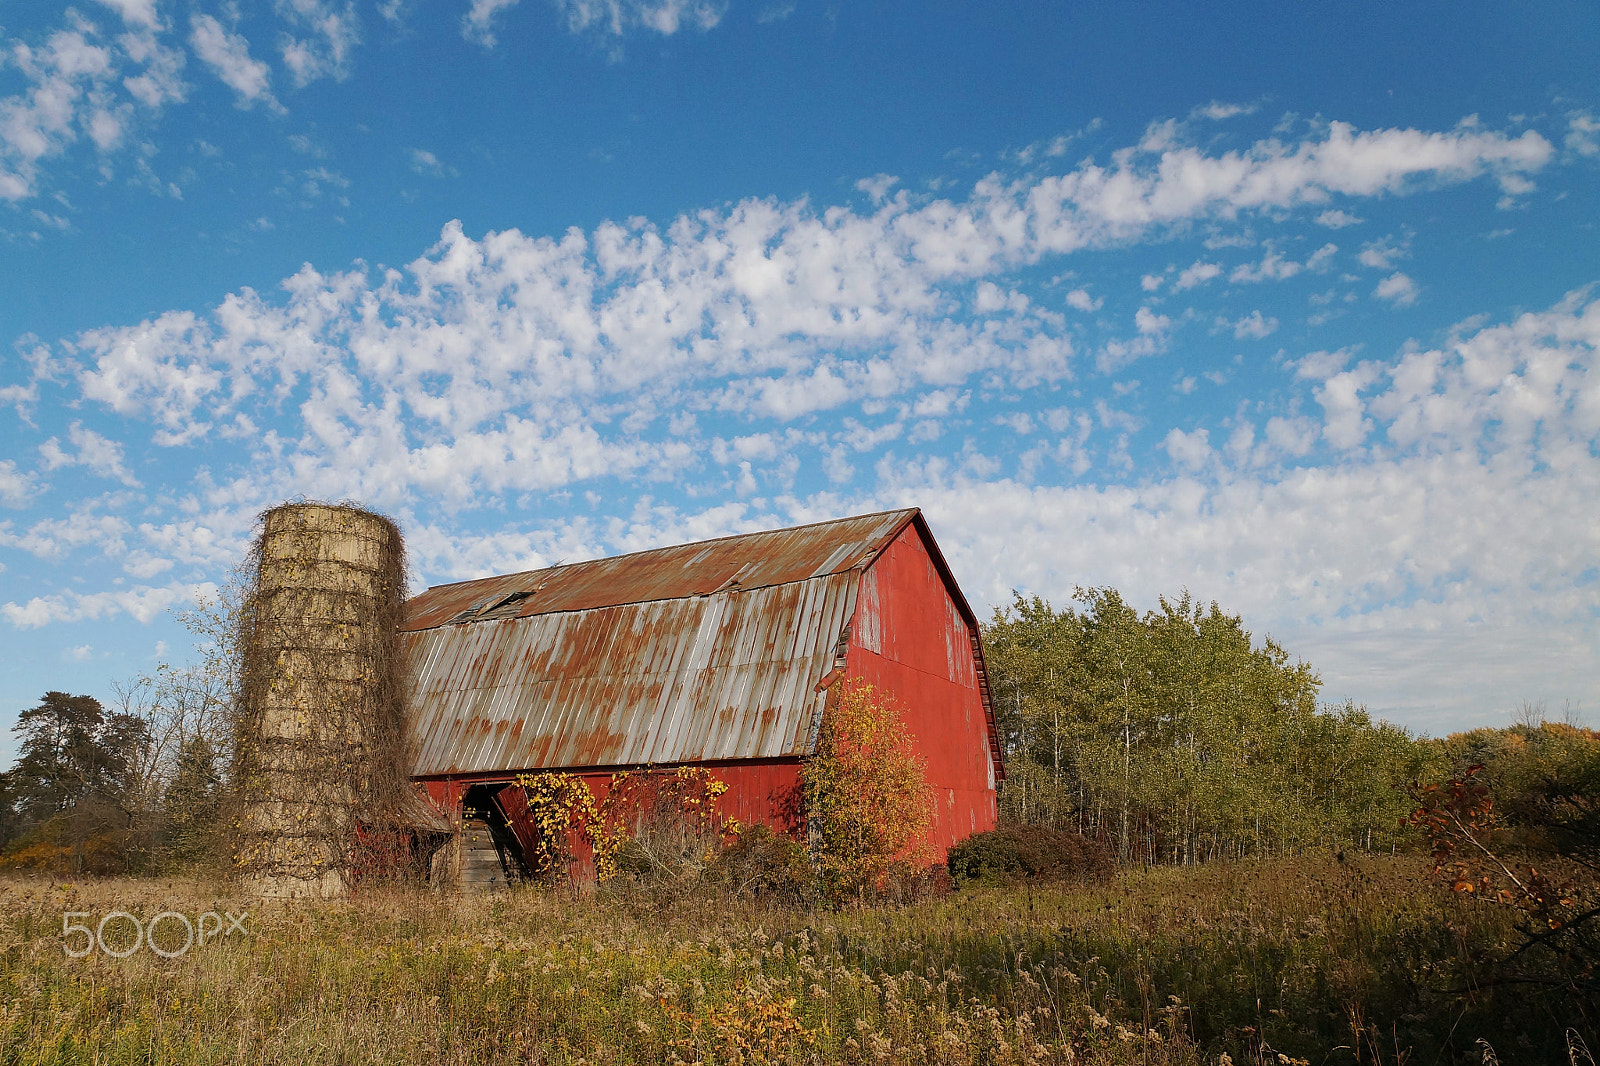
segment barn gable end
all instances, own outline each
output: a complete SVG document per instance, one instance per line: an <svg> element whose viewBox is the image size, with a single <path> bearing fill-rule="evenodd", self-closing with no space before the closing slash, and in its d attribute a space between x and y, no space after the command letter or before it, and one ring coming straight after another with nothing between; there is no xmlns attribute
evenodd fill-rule
<svg viewBox="0 0 1600 1066"><path fill-rule="evenodd" d="M997 817L996 786L1003 773L974 619L920 517L906 525L864 571L851 633L846 672L865 679L895 698L927 764L927 780L934 792L935 818L932 841L941 855L953 843L973 833L993 828Z"/></svg>

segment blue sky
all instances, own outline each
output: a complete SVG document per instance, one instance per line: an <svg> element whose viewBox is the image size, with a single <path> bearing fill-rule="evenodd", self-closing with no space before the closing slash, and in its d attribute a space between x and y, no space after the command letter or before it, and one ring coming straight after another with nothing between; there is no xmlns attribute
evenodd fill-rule
<svg viewBox="0 0 1600 1066"><path fill-rule="evenodd" d="M1589 3L1238 5L1199 18L1188 5L843 5L774 0L89 1L0 5L0 629L0 724L52 687L111 697L113 683L190 652L171 614L228 579L261 509L292 496L358 500L392 514L406 530L417 585L908 504L923 507L969 596L985 612L1017 590L1067 603L1075 586L1114 585L1144 607L1166 592L1217 600L1321 670L1326 695L1432 734L1503 721L1523 699L1593 713L1600 696L1600 16Z"/></svg>

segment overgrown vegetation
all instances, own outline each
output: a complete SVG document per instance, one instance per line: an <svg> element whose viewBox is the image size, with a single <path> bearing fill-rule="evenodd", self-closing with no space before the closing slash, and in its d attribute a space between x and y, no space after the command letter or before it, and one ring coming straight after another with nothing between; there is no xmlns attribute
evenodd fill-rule
<svg viewBox="0 0 1600 1066"><path fill-rule="evenodd" d="M1310 856L1125 872L1105 885L970 889L903 908L858 910L758 904L707 891L664 908L624 883L593 896L540 888L483 898L377 891L346 902L261 905L218 897L200 885L118 880L71 886L24 880L0 884L0 1063L511 1063L1208 1063L1284 1063L1481 1063L1484 1039L1508 1062L1565 1062L1565 1029L1572 1027L1594 1047L1593 1016L1561 990L1475 984L1479 956L1498 950L1516 934L1506 914L1438 888L1422 858ZM222 938L173 961L154 956L65 958L61 913L119 909L141 914L251 909L248 938Z"/></svg>
<svg viewBox="0 0 1600 1066"><path fill-rule="evenodd" d="M1568 724L1547 723L1532 713L1510 729L1477 731L1449 738L1438 745L1453 758L1457 771L1446 781L1412 789L1417 806L1409 820L1426 834L1438 874L1456 891L1478 900L1481 906L1505 912L1516 931L1509 949L1495 954L1483 980L1509 985L1557 990L1600 1008L1600 734Z"/></svg>

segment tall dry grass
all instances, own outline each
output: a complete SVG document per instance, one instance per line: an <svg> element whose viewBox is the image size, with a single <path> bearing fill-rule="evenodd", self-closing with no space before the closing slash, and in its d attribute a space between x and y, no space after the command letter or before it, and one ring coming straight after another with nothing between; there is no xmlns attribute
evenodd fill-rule
<svg viewBox="0 0 1600 1066"><path fill-rule="evenodd" d="M1577 1023L1560 1001L1471 987L1474 953L1508 945L1511 931L1499 914L1439 891L1415 861L1305 858L1269 863L1129 872L1098 888L981 889L893 910L770 910L720 897L689 897L665 909L645 895L531 891L474 899L390 890L336 903L254 903L203 883L145 880L0 882L0 1062L11 1063L637 1063L1213 1063L1481 1061L1480 1037L1511 1061L1564 1061L1563 1028ZM171 961L144 950L127 959L65 957L61 914L87 910L94 920L116 908L142 915L250 910L247 936L222 937Z"/></svg>

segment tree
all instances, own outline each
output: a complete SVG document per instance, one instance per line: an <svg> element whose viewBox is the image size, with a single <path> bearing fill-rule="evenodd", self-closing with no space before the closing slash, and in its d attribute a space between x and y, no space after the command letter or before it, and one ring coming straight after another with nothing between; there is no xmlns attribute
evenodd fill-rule
<svg viewBox="0 0 1600 1066"><path fill-rule="evenodd" d="M121 712L142 721L147 740L133 751L125 800L130 819L130 839L148 861L188 866L217 856L227 787L221 776L236 724L238 677L235 662L244 593L242 573L238 572L215 599L200 599L191 609L175 612L177 620L195 636L194 659L183 666L161 661L153 672L114 685L115 702Z"/></svg>
<svg viewBox="0 0 1600 1066"><path fill-rule="evenodd" d="M13 858L68 868L73 872L109 870L124 865L131 775L140 748L148 742L148 733L142 720L130 714L107 714L95 698L50 690L37 706L21 713L12 730L21 736L20 754L7 777L16 813L23 827Z"/></svg>
<svg viewBox="0 0 1600 1066"><path fill-rule="evenodd" d="M832 688L815 751L803 769L803 790L815 853L830 894L835 900L862 899L869 889L880 889L896 861L920 867L932 857L926 839L932 823L932 797L924 777L925 765L894 701L861 678L847 678Z"/></svg>
<svg viewBox="0 0 1600 1066"><path fill-rule="evenodd" d="M176 758L174 771L162 797L164 849L168 858L179 865L195 865L215 857L223 797L222 781L218 768L218 756L209 739L202 734L195 734L184 742Z"/></svg>
<svg viewBox="0 0 1600 1066"><path fill-rule="evenodd" d="M1016 597L1010 609L996 611L984 633L986 656L1007 758L1007 783L1001 798L1003 819L1069 829L1107 840L1124 862L1191 862L1323 845L1388 848L1408 807L1401 785L1415 777L1427 750L1401 729L1373 721L1356 705L1318 709L1319 677L1270 638L1257 643L1238 617L1182 594L1141 615L1112 588L1076 590L1077 606L1058 610L1039 598Z"/></svg>

